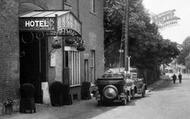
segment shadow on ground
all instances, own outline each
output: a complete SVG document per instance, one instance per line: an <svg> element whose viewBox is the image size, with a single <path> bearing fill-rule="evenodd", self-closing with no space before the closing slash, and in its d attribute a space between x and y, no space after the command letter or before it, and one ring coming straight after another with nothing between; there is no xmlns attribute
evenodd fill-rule
<svg viewBox="0 0 190 119"><path fill-rule="evenodd" d="M134 98L135 99L130 99L132 100L125 105L122 105L122 103L118 101L116 102L109 103L102 105L97 105L97 107L112 107L125 106L135 106L135 102L144 98L146 98L150 96L150 94L145 94L147 95L145 97L140 96L142 95L137 95L137 93Z"/></svg>
<svg viewBox="0 0 190 119"><path fill-rule="evenodd" d="M174 88L178 87L179 85L178 84L180 83L176 82L174 85L172 80L162 80L164 81L160 84L153 87L152 91L159 91L172 90Z"/></svg>
<svg viewBox="0 0 190 119"><path fill-rule="evenodd" d="M143 97L140 95L136 95L134 99L133 99L127 104L126 105L122 105L121 102L117 101L119 102L115 102L102 105L97 105L97 103L95 99L92 99L95 101L91 101L87 104L85 105L88 105L88 109L87 107L85 111L84 109L84 112L73 115L69 117L66 118L69 119L89 119L97 116L107 112L115 109L116 108L123 106L129 107L131 106L135 106L137 101L140 100L145 99L143 98L147 98L151 95L150 94L146 94L146 95L147 96ZM83 108L82 106L81 109ZM61 119L63 119L62 117ZM64 119L66 119L65 117Z"/></svg>

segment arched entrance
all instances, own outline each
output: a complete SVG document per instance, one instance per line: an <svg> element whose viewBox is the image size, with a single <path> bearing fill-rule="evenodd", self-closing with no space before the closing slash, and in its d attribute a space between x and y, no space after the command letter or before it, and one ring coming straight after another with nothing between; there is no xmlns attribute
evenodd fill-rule
<svg viewBox="0 0 190 119"><path fill-rule="evenodd" d="M41 103L42 102L42 98L41 83L42 82L46 81L47 65L47 38L44 34L44 32L25 31L21 31L23 32L20 32L20 83L21 85L25 83L32 83L35 87L35 101L39 103Z"/></svg>

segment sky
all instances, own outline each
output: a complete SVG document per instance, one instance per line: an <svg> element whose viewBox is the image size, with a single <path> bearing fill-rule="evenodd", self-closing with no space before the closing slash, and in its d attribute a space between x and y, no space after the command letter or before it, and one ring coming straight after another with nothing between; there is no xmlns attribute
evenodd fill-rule
<svg viewBox="0 0 190 119"><path fill-rule="evenodd" d="M180 19L176 25L165 27L167 28L161 29L160 28L160 32L163 37L163 38L167 39L171 39L169 40L176 42L180 44L184 41L186 37L190 36L190 0L143 0L144 7L151 13L158 14L166 11L175 9L175 16L179 17Z"/></svg>

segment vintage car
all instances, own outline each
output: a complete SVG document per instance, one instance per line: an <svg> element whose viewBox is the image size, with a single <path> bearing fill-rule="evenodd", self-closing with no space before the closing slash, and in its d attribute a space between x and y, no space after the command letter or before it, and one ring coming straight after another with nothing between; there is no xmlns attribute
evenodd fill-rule
<svg viewBox="0 0 190 119"><path fill-rule="evenodd" d="M135 68L130 68L130 79L134 80L133 81L133 85L134 83L133 87L134 85L132 93L132 98L134 98L135 94L141 94L142 97L144 97L146 93L147 87L147 86L144 82L144 81L143 77L138 78L137 69Z"/></svg>
<svg viewBox="0 0 190 119"><path fill-rule="evenodd" d="M95 83L98 88L98 89L95 96L97 101L99 105L102 104L110 103L115 101L119 101L124 105L126 105L128 101L129 102L130 102L132 95L133 82L132 79L129 78L129 75L126 75L126 73L123 69L123 71L118 68L111 68L104 73L102 77L97 79Z"/></svg>

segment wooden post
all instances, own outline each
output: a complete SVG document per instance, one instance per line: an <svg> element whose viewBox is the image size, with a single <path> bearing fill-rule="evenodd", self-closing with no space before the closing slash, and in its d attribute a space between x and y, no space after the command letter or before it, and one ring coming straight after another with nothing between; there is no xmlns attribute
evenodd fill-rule
<svg viewBox="0 0 190 119"><path fill-rule="evenodd" d="M128 28L129 24L128 26L129 20L128 22L129 18L128 20L129 14L128 16L129 10L128 12L129 9L128 0L125 0L125 17L124 15L125 23L125 30L124 35L125 33L124 37L125 35L125 42L124 40L125 46L124 51L125 53L124 58L125 70L128 71L129 71L129 64L128 61L129 63L128 59L129 61L128 54Z"/></svg>
<svg viewBox="0 0 190 119"><path fill-rule="evenodd" d="M62 75L63 85L65 82L65 38L66 37L62 36Z"/></svg>

